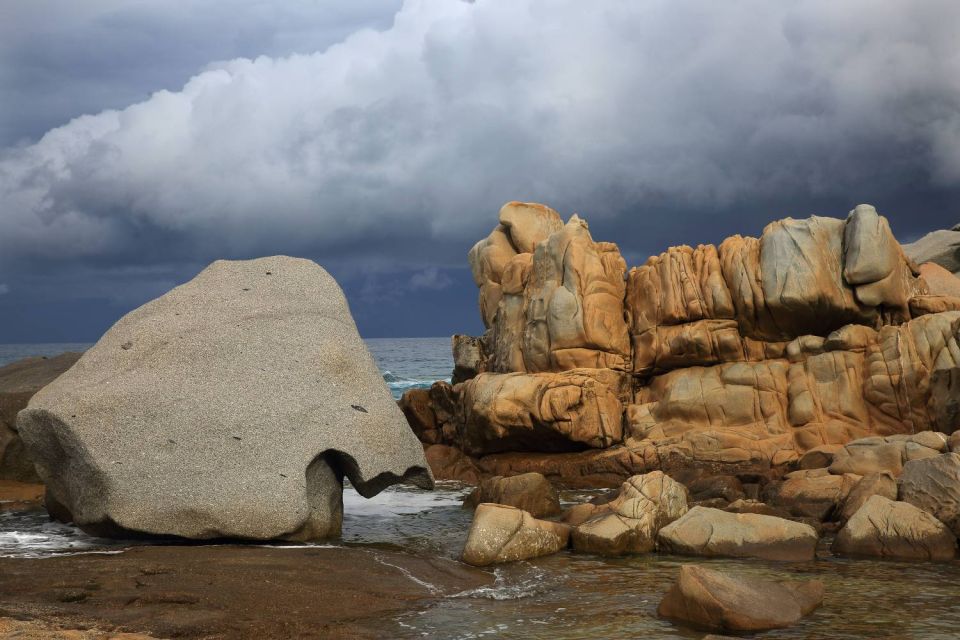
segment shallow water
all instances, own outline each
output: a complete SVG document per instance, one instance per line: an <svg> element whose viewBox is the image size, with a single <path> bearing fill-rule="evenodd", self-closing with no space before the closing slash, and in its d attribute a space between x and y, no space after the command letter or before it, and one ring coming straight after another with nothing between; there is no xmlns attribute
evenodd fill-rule
<svg viewBox="0 0 960 640"><path fill-rule="evenodd" d="M589 638L701 638L706 634L658 619L654 610L684 562L693 562L739 573L780 579L819 578L827 584L824 605L793 628L756 634L757 638L914 638L936 640L960 637L960 563L905 563L832 557L825 539L814 563L787 564L753 560L703 560L653 554L624 558L608 559L565 552L550 557L496 567L496 585L442 598L424 610L381 620L383 638L524 638L558 640ZM460 555L472 515L459 505L470 489L454 483L440 483L433 493L410 487L393 487L368 501L347 486L344 496L345 518L341 545L360 546L375 554L379 549L395 549L454 558ZM64 553L114 553L133 543L90 538L75 528L49 522L42 513L0 513L0 556L43 557ZM448 338L367 341L396 397L406 388L426 385L451 373ZM566 503L586 500L592 492L567 492L563 496ZM63 350L58 346L38 353L55 354ZM0 366L6 352L0 344Z"/></svg>

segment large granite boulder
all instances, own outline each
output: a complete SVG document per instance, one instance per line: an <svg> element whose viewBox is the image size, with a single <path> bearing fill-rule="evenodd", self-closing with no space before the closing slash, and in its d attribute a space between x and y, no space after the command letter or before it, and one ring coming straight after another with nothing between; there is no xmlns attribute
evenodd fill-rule
<svg viewBox="0 0 960 640"><path fill-rule="evenodd" d="M217 538L311 540L340 534L343 476L367 498L402 480L431 488L432 480L421 447L393 399L356 328L342 292L332 277L312 261L279 256L246 261L216 261L192 280L121 318L68 372L34 396L17 420L21 435L53 499L67 509L78 526L96 535L169 535L197 539Z"/></svg>
<svg viewBox="0 0 960 640"><path fill-rule="evenodd" d="M688 495L685 487L660 471L632 477L623 483L618 494L614 499L597 509L598 513L575 528L572 534L573 547L578 551L608 555L619 555L631 553L645 553L654 550L657 533L660 529L684 515L688 511L687 503Z"/></svg>
<svg viewBox="0 0 960 640"><path fill-rule="evenodd" d="M873 495L850 518L839 532L832 545L833 552L839 554L917 560L944 560L953 558L956 551L956 538L945 525L928 513L906 502L896 502L880 495Z"/></svg>
<svg viewBox="0 0 960 640"><path fill-rule="evenodd" d="M16 426L17 413L24 408L35 393L51 382L76 363L82 354L69 352L52 357L30 357L12 363L0 368L0 480L5 480L31 483L40 481L32 461L26 452Z"/></svg>
<svg viewBox="0 0 960 640"><path fill-rule="evenodd" d="M658 536L658 548L663 551L684 555L715 557L755 557L769 560L790 561L805 561L814 559L818 537L816 531L808 525L772 516L749 513L731 513L716 509L697 506L692 508L682 517L661 529Z"/></svg>
<svg viewBox="0 0 960 640"><path fill-rule="evenodd" d="M891 500L896 500L898 495L898 487L896 479L888 470L869 474L860 479L847 495L840 507L839 514L839 519L844 522L848 520L875 494Z"/></svg>
<svg viewBox="0 0 960 640"><path fill-rule="evenodd" d="M477 506L462 556L463 561L474 566L484 566L533 558L555 553L568 546L570 527L564 524L537 519L527 512L510 506L484 503Z"/></svg>
<svg viewBox="0 0 960 640"><path fill-rule="evenodd" d="M949 527L955 535L960 536L960 453L945 453L938 456L913 461L905 463L899 484L899 499L915 506L932 515Z"/></svg>
<svg viewBox="0 0 960 640"><path fill-rule="evenodd" d="M824 585L820 580L802 581L773 581L754 577L736 576L697 565L683 565L677 580L658 605L658 614L662 617L687 623L697 627L720 631L753 632L786 627L794 624L821 604L824 594Z"/></svg>

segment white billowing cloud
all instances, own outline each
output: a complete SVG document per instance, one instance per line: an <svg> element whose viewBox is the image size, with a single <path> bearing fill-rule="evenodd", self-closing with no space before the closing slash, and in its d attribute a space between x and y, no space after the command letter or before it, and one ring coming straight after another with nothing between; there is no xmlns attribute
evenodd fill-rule
<svg viewBox="0 0 960 640"><path fill-rule="evenodd" d="M493 1L407 0L386 31L362 30L321 53L235 60L212 65L177 91L159 91L137 105L75 119L28 146L0 151L0 257L156 261L258 252L265 247L296 253L381 255L385 247L473 238L488 229L501 202L511 199L534 199L576 207L589 218L617 215L650 201L668 201L697 207L784 194L831 195L864 183L884 185L919 177L947 186L960 182L960 4L947 0L920 3L814 0L773 3L762 0L625 1L535 0ZM430 252L419 250L412 261L430 264ZM417 286L431 286L429 274Z"/></svg>

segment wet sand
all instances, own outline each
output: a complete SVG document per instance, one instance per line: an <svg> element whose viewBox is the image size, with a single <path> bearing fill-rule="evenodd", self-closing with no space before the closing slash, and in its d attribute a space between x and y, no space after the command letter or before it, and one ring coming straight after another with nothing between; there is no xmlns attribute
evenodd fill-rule
<svg viewBox="0 0 960 640"><path fill-rule="evenodd" d="M0 558L0 619L0 631L20 620L34 620L63 629L91 629L137 632L160 638L378 638L383 619L428 608L432 602L449 595L493 584L493 575L443 558L428 558L383 549L338 547L261 547L237 545L199 546L144 546L117 553L92 553L44 558Z"/></svg>

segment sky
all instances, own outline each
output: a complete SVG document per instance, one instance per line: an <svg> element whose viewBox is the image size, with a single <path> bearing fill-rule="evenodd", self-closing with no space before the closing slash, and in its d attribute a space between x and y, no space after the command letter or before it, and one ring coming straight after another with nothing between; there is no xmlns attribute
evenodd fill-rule
<svg viewBox="0 0 960 640"><path fill-rule="evenodd" d="M843 216L859 202L877 205L902 243L960 222L960 4L952 0L897 2L814 0L474 0L179 0L4 0L0 5L0 342L94 341L123 314L189 279L214 259L284 254L313 258L339 279L364 337L438 336L483 331L465 254L495 226L499 206L510 200L536 201L587 219L595 240L616 241L630 266L673 245L717 242L732 234L759 235L767 222L787 216Z"/></svg>

